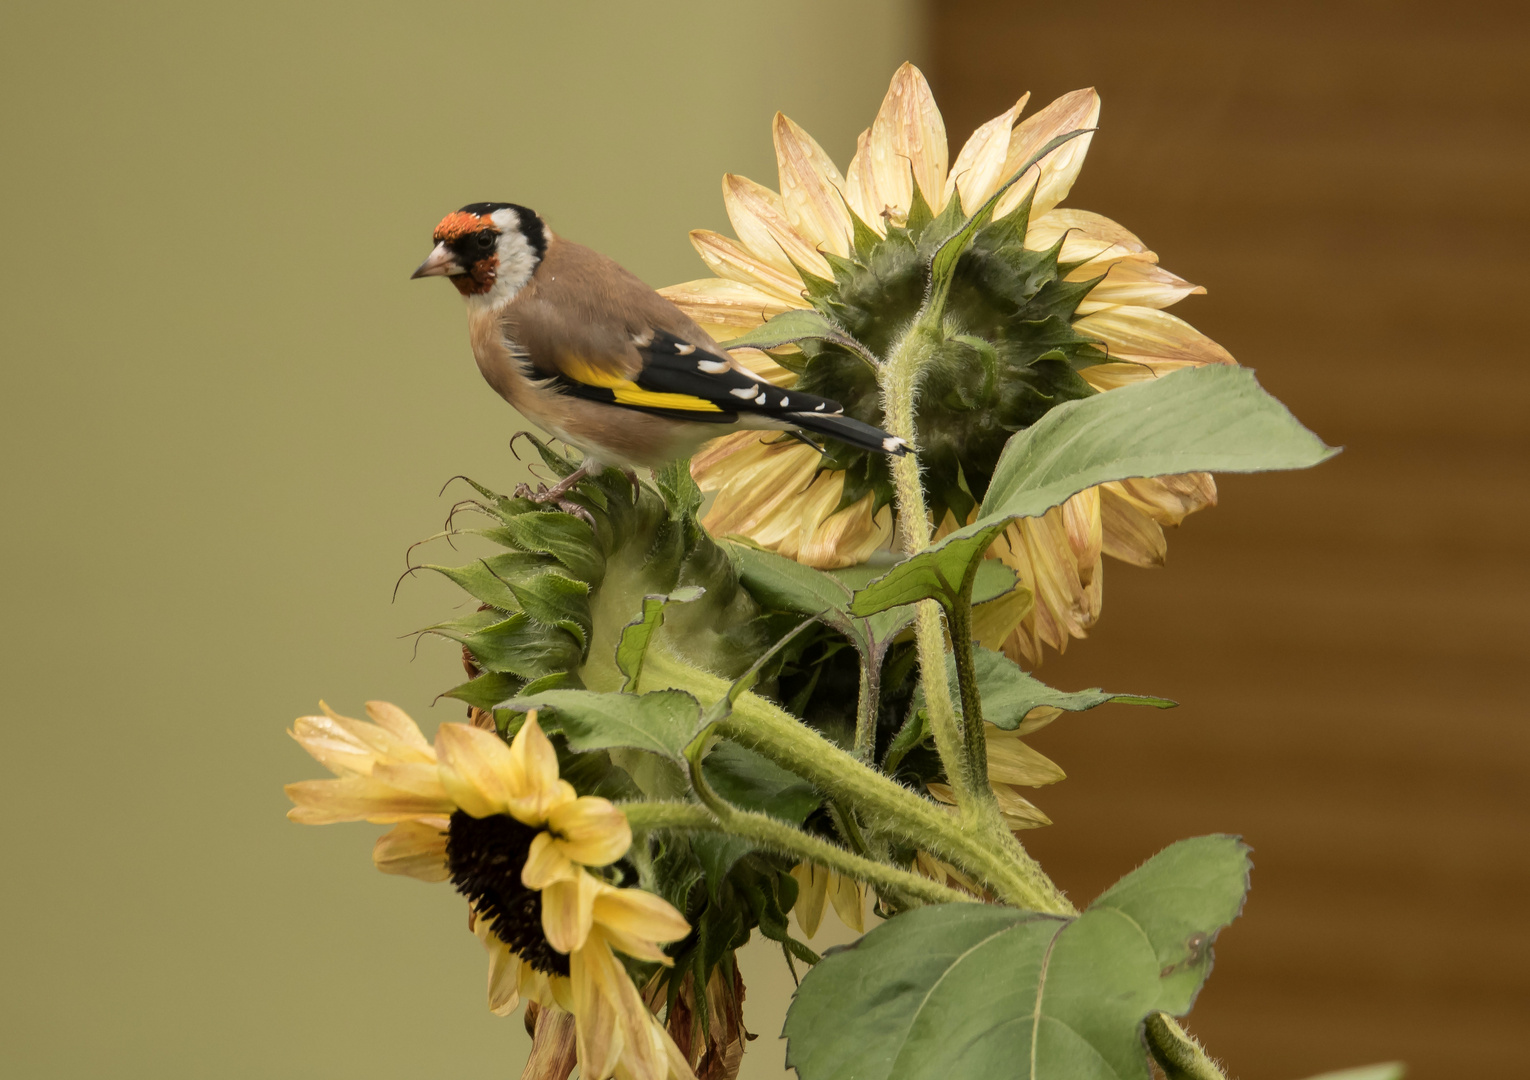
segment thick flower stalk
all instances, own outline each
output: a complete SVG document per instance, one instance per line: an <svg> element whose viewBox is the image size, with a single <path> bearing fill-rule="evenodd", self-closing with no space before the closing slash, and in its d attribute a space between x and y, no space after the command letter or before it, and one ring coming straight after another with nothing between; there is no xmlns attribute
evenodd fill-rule
<svg viewBox="0 0 1530 1080"><path fill-rule="evenodd" d="M721 340L735 339L790 310L814 308L846 332L852 342L802 341L770 353L739 349L738 355L770 381L834 397L865 422L884 424L877 360L887 360L924 301L928 260L934 248L1055 136L1096 126L1101 102L1092 89L1073 92L1021 120L1027 97L979 128L949 164L945 127L922 74L904 64L844 174L805 131L778 113L773 127L780 193L737 175L723 178L723 198L738 240L700 229L691 238L714 277L672 286L663 292ZM1190 366L1234 362L1224 349L1164 309L1201 289L1160 268L1156 254L1128 230L1100 214L1061 207L1082 167L1091 135L1058 146L1006 193L958 266L935 353L923 363L915 426L930 521L942 534L970 521L1006 440L1055 405ZM692 462L700 488L717 494L704 522L716 535L736 534L814 567L842 567L861 562L893 538L893 485L885 460L835 444L819 451L769 435L738 433L709 444ZM1164 561L1163 528L1216 501L1210 476L1196 474L1104 484L1080 493L1043 516L1014 522L989 553L1014 569L1036 603L1002 644L1010 657L1039 663L1044 645L1060 650L1095 622L1102 606L1102 554L1147 567Z"/></svg>
<svg viewBox="0 0 1530 1080"><path fill-rule="evenodd" d="M639 889L618 887L602 871L627 853L633 837L623 813L605 798L579 795L559 774L556 751L531 713L508 746L498 734L466 724L443 723L431 744L407 714L386 702L371 702L367 722L330 713L299 718L290 734L336 778L288 784L292 820L313 825L359 820L395 824L374 846L378 869L430 881L449 881L469 900L472 927L490 955L488 995L490 1010L505 1016L524 998L543 1009L558 1009L574 1016L580 1074L598 1080L615 1075L640 1080L693 1077L689 1065L645 1003L616 953L661 966L671 962L661 945L687 936L691 926L666 900Z"/></svg>

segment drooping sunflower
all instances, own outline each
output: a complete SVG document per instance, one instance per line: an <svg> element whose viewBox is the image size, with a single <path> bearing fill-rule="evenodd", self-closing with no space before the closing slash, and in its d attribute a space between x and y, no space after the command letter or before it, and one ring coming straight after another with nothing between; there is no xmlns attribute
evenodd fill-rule
<svg viewBox="0 0 1530 1080"><path fill-rule="evenodd" d="M944 533L972 519L1007 436L1037 421L1051 406L1197 364L1235 362L1222 347L1164 309L1201 289L1159 267L1157 256L1126 228L1096 213L1060 207L1083 165L1091 134L1058 146L1007 192L958 265L949 307L947 341L926 373L915 422L933 524ZM921 72L905 63L844 174L805 131L778 113L773 124L780 193L737 175L724 176L722 196L738 240L697 229L690 238L714 276L661 290L721 341L735 338L785 311L814 307L876 356L884 357L923 302L929 256L951 223L976 210L1053 137L1097 125L1100 103L1094 90L1075 91L1021 120L1028 96L977 129L950 165L943 121ZM692 460L697 485L717 495L703 523L716 535L736 534L809 565L832 569L861 562L892 538L892 487L884 460L836 445L824 452L770 435L739 433L714 441ZM1147 567L1165 559L1163 528L1216 501L1211 476L1192 474L1106 484L1081 493L1042 517L1015 522L988 553L1011 566L1036 598L1033 609L1003 644L1010 658L1039 663L1044 645L1060 650L1097 620L1102 603L1102 554ZM736 355L770 381L831 396L864 422L882 422L875 372L862 356L842 345L816 341L769 353L740 349Z"/></svg>
<svg viewBox="0 0 1530 1080"><path fill-rule="evenodd" d="M624 814L606 799L579 795L559 774L556 752L531 712L509 745L495 732L461 723L442 723L432 745L406 713L387 702L370 702L367 722L334 714L301 717L290 734L336 778L287 784L292 820L311 825L360 820L395 824L374 846L374 861L380 870L434 882L449 880L469 900L472 926L489 953L488 999L491 1010L505 1016L523 999L573 1016L580 1075L597 1080L616 1075L624 1080L693 1080L693 1072L634 985L616 951L645 962L670 964L660 944L681 939L691 928L664 899L638 889L617 887L597 873L626 854L633 838Z"/></svg>

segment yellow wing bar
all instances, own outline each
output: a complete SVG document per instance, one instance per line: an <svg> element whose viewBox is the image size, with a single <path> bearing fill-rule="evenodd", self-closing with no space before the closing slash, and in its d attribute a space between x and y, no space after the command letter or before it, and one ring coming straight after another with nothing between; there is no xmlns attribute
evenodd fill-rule
<svg viewBox="0 0 1530 1080"><path fill-rule="evenodd" d="M582 384L611 390L617 404L639 407L660 408L699 412L723 412L716 403L692 395L645 390L613 370L603 369L580 358L563 357L559 367L566 377Z"/></svg>

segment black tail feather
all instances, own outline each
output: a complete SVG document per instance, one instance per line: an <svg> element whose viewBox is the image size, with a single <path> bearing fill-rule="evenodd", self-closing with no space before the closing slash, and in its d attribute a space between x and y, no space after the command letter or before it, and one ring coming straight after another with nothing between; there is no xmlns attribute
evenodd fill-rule
<svg viewBox="0 0 1530 1080"><path fill-rule="evenodd" d="M897 456L907 453L909 448L905 441L873 426L847 416L824 412L789 412L781 414L781 419L805 430L828 436L837 440L866 451Z"/></svg>

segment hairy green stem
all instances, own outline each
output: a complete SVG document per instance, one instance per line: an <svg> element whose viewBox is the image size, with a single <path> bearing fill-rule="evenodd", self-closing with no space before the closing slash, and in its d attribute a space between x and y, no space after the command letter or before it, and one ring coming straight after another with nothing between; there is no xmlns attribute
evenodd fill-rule
<svg viewBox="0 0 1530 1080"><path fill-rule="evenodd" d="M972 609L970 601L965 598L959 598L948 611L952 643L962 708L962 731L966 766L973 771L975 781L987 782L987 751L983 717L973 650Z"/></svg>
<svg viewBox="0 0 1530 1080"><path fill-rule="evenodd" d="M854 746L855 757L869 765L875 764L875 746L876 724L879 708L880 672L871 670L874 665L879 666L874 657L862 657Z"/></svg>
<svg viewBox="0 0 1530 1080"><path fill-rule="evenodd" d="M665 830L689 832L718 832L748 838L767 848L820 865L848 877L867 882L901 903L941 903L970 901L972 897L905 870L859 856L839 846L764 814L727 808L719 816L701 804L673 802L636 802L619 804L634 832Z"/></svg>
<svg viewBox="0 0 1530 1080"><path fill-rule="evenodd" d="M1045 912L1071 914L1075 910L1005 825L988 778L980 708L970 714L977 719L964 725L952 702L945 657L946 647L939 604L930 599L917 604L915 636L932 735L956 800L964 833L1005 865L1008 888L995 888L1005 901ZM921 371L942 336L939 312L925 312L895 348L880 371L884 418L890 432L908 441L916 450L894 459L892 465L903 548L910 556L929 546L930 528L917 453L915 411ZM958 661L972 662L970 609L967 605L963 627L952 627ZM975 672L958 672L963 696L976 699ZM990 873L966 861L962 867L978 873L993 886L999 886Z"/></svg>
<svg viewBox="0 0 1530 1080"><path fill-rule="evenodd" d="M1145 1026L1148 1045L1154 1059L1163 1070L1168 1080L1226 1080L1226 1074L1206 1053L1198 1041L1167 1013L1158 1012L1148 1015Z"/></svg>
<svg viewBox="0 0 1530 1080"><path fill-rule="evenodd" d="M1008 904L1051 913L1073 913L1071 907L1019 849L1000 822L997 830L970 827L934 803L857 760L854 756L763 697L747 692L739 695L729 716L716 725L719 734L757 751L810 782L832 798L853 808L867 828L930 852L981 880ZM680 689L692 694L707 707L725 695L731 686L726 680L681 661L658 643L650 646L637 690Z"/></svg>
<svg viewBox="0 0 1530 1080"><path fill-rule="evenodd" d="M917 452L915 410L921 371L938 341L939 329L918 322L895 347L882 368L881 390L884 416L889 432L906 440L916 450L893 459L892 466L903 549L912 556L928 547L930 532ZM962 817L965 821L987 820L997 816L997 806L985 774L975 774L949 690L939 606L932 600L918 604L915 633L931 731Z"/></svg>

